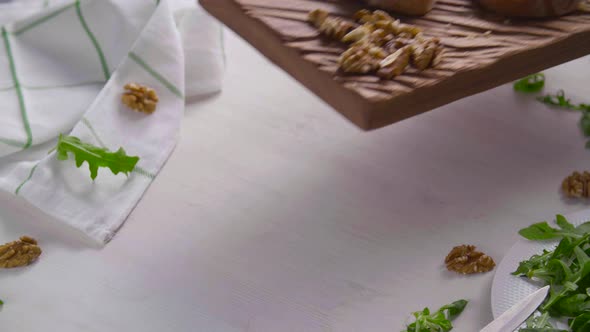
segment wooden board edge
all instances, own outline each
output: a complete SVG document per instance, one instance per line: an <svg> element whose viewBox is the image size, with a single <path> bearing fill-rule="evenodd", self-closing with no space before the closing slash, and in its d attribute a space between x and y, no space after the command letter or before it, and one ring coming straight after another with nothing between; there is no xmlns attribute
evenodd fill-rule
<svg viewBox="0 0 590 332"><path fill-rule="evenodd" d="M418 88L411 92L381 102L373 102L335 81L329 73L322 72L316 65L308 61L295 49L285 45L279 34L260 20L246 14L239 4L232 0L198 0L205 9L250 43L272 62L281 68L363 130L374 130L431 110L436 108L515 80L525 76L583 56L590 53L590 31L577 32L556 41L552 44L526 50L499 60L482 68L476 68L458 73L434 85ZM526 68L521 67L526 62ZM421 101L418 106L416 100Z"/></svg>
<svg viewBox="0 0 590 332"><path fill-rule="evenodd" d="M389 125L394 121L398 121L425 112L461 99L514 81L523 77L590 54L590 30L573 34L559 40L548 46L533 48L526 50L499 60L482 68L478 68L458 73L432 86L420 88L412 92L387 101L381 102L370 108L370 129L375 129ZM421 105L414 105L416 100L421 100ZM394 112L390 111L394 106L398 110ZM403 111L408 108L411 111ZM526 63L526 67L521 66Z"/></svg>

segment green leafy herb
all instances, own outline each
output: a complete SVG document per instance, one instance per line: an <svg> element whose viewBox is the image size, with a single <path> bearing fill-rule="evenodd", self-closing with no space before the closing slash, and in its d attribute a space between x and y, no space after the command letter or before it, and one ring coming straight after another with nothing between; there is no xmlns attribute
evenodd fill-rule
<svg viewBox="0 0 590 332"><path fill-rule="evenodd" d="M550 94L536 98L540 101L546 104L558 107L576 111L582 111L582 116L580 120L579 125L585 137L590 137L590 104L581 103L579 104L574 104L570 102L570 99L566 98L565 94L563 90L559 90L554 96ZM590 140L586 144L586 148L590 148Z"/></svg>
<svg viewBox="0 0 590 332"><path fill-rule="evenodd" d="M4 303L0 298L0 306L4 305Z"/></svg>
<svg viewBox="0 0 590 332"><path fill-rule="evenodd" d="M459 300L444 306L432 314L428 308L426 308L421 311L413 312L416 321L407 326L405 332L445 332L450 331L453 327L451 321L459 315L465 308L468 302L465 300Z"/></svg>
<svg viewBox="0 0 590 332"><path fill-rule="evenodd" d="M519 332L540 332L561 331L549 326L547 320L549 316L569 318L571 331L576 332L590 331L590 221L576 227L570 223L563 216L559 215L555 218L558 228L551 227L547 222L537 223L518 231L522 236L530 240L538 240L561 239L555 250L549 251L545 250L520 263L518 268L513 274L525 277L551 286L549 295L540 307L542 313L541 318L531 318L526 327Z"/></svg>
<svg viewBox="0 0 590 332"><path fill-rule="evenodd" d="M57 158L60 160L67 160L69 152L74 155L76 166L79 167L86 161L88 163L92 180L97 177L99 167L108 167L114 174L123 173L127 174L133 170L139 160L139 157L127 155L122 147L117 152L112 152L105 148L98 147L81 141L78 137L60 135L56 149L57 151Z"/></svg>
<svg viewBox="0 0 590 332"><path fill-rule="evenodd" d="M546 312L538 316L532 315L526 322L526 327L519 329L519 332L568 332L561 329L557 329L552 326L549 321L550 315Z"/></svg>
<svg viewBox="0 0 590 332"><path fill-rule="evenodd" d="M590 135L590 110L583 110L582 112L582 116L580 120L580 127L584 135L584 136L589 137Z"/></svg>
<svg viewBox="0 0 590 332"><path fill-rule="evenodd" d="M590 313L587 312L577 317L570 321L570 328L575 332L585 332L590 330Z"/></svg>
<svg viewBox="0 0 590 332"><path fill-rule="evenodd" d="M536 74L530 75L514 83L514 90L519 92L528 93L533 93L541 91L544 87L545 83L545 75L542 73L538 73Z"/></svg>
<svg viewBox="0 0 590 332"><path fill-rule="evenodd" d="M566 236L579 238L583 236L588 232L590 232L590 222L585 223L577 227L575 227L567 221L565 217L561 215L556 215L556 222L560 229L552 228L546 221L534 224L519 231L520 235L529 240L547 240L561 238Z"/></svg>
<svg viewBox="0 0 590 332"><path fill-rule="evenodd" d="M559 90L556 94L552 95L553 94L549 94L536 98L541 102L550 105L576 111L590 111L590 104L581 103L579 104L574 104L565 96L565 92L563 90Z"/></svg>

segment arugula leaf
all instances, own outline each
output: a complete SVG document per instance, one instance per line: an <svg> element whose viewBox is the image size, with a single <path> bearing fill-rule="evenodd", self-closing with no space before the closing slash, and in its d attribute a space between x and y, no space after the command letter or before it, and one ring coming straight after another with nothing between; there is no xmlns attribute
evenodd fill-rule
<svg viewBox="0 0 590 332"><path fill-rule="evenodd" d="M582 116L579 123L580 125L580 127L585 137L586 137L590 136L590 112L589 110L585 110L583 111L582 112Z"/></svg>
<svg viewBox="0 0 590 332"><path fill-rule="evenodd" d="M539 222L541 223L536 223L526 228L520 230L519 233L520 235L529 240L548 240L558 238L560 237L559 233L561 232L557 229L553 228L546 222Z"/></svg>
<svg viewBox="0 0 590 332"><path fill-rule="evenodd" d="M550 105L572 110L579 111L590 111L590 105L582 103L577 105L570 102L570 99L566 98L564 90L559 90L556 94L552 95L553 94L549 94L536 98L541 102Z"/></svg>
<svg viewBox="0 0 590 332"><path fill-rule="evenodd" d="M453 327L451 321L461 313L469 302L465 300L459 300L444 306L432 314L428 308L425 308L421 311L414 312L415 322L409 324L404 332L449 332Z"/></svg>
<svg viewBox="0 0 590 332"><path fill-rule="evenodd" d="M549 226L546 222L534 224L520 231L521 235L531 240L543 240L561 238L557 247L552 251L545 250L540 254L534 255L527 260L520 263L518 269L512 274L526 277L533 280L541 281L551 286L548 298L544 302L539 309L545 317L551 316L556 317L565 317L570 318L570 327L573 332L585 332L590 331L590 221L575 227L559 214L555 220L560 229ZM549 326L543 326L543 318L539 318L534 322L532 318L527 322L527 326L518 332L552 332L561 331Z"/></svg>
<svg viewBox="0 0 590 332"><path fill-rule="evenodd" d="M564 298L559 301L557 301L553 307L551 307L550 313L555 316L571 317L575 317L585 312L590 311L590 300L586 294L575 294L571 296Z"/></svg>
<svg viewBox="0 0 590 332"><path fill-rule="evenodd" d="M546 312L538 316L532 315L526 322L526 328L522 328L517 332L567 332L567 331L555 328L550 324L549 319L549 314Z"/></svg>
<svg viewBox="0 0 590 332"><path fill-rule="evenodd" d="M590 312L589 314L588 312L578 316L572 320L571 320L569 324L571 329L572 329L572 332L585 332L590 330Z"/></svg>
<svg viewBox="0 0 590 332"><path fill-rule="evenodd" d="M81 141L78 137L71 136L60 135L56 149L57 151L57 158L62 161L68 159L68 153L73 153L77 167L81 167L85 160L88 163L92 180L96 179L99 167L108 167L114 174L123 173L127 174L133 170L139 160L139 157L127 155L123 148L119 148L117 152L112 152L105 148L98 147Z"/></svg>
<svg viewBox="0 0 590 332"><path fill-rule="evenodd" d="M516 271L511 274L513 275L524 275L528 277L530 276L531 272L545 265L552 257L553 253L548 251L544 250L541 255L534 255L527 260L520 262L519 266Z"/></svg>
<svg viewBox="0 0 590 332"><path fill-rule="evenodd" d="M562 230L567 231L575 231L575 226L567 221L567 219L562 215L558 215L560 214L556 215L556 223Z"/></svg>
<svg viewBox="0 0 590 332"><path fill-rule="evenodd" d="M561 238L567 236L577 238L581 237L590 230L590 222L585 223L577 227L575 227L570 223L561 215L556 215L556 223L561 229L552 228L547 222L536 223L519 231L520 235L529 240L547 240Z"/></svg>
<svg viewBox="0 0 590 332"><path fill-rule="evenodd" d="M519 92L528 93L533 93L538 92L542 90L545 84L545 75L542 73L536 73L538 74L533 74L525 77L521 79L514 83L514 90Z"/></svg>
<svg viewBox="0 0 590 332"><path fill-rule="evenodd" d="M439 311L445 313L447 318L448 319L452 320L462 313L468 303L468 301L464 300L458 300L450 304L448 304L440 308Z"/></svg>

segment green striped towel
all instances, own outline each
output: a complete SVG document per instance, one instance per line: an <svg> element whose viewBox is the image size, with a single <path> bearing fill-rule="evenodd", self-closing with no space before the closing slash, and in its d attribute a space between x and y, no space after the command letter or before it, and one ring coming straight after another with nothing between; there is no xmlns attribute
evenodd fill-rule
<svg viewBox="0 0 590 332"><path fill-rule="evenodd" d="M172 152L177 140L184 109L185 97L214 92L220 88L223 64L220 26L192 1L172 0L63 0L18 1L0 5L0 189L22 197L50 216L83 232L101 244L108 242L121 226ZM69 133L91 143L115 150L122 145L129 154L142 158L130 177L101 170L95 183L90 180L87 166L77 169L73 162L59 162L53 153L48 154L60 133ZM122 104L120 99L124 84L135 82L155 88L160 98L157 111L149 116L131 111Z"/></svg>

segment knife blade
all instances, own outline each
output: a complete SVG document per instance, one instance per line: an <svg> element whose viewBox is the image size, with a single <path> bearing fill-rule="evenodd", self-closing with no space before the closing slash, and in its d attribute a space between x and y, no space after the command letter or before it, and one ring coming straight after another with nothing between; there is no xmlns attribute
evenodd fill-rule
<svg viewBox="0 0 590 332"><path fill-rule="evenodd" d="M518 328L539 306L547 296L550 286L545 286L524 298L517 303L489 324L479 331L481 332L512 332Z"/></svg>

